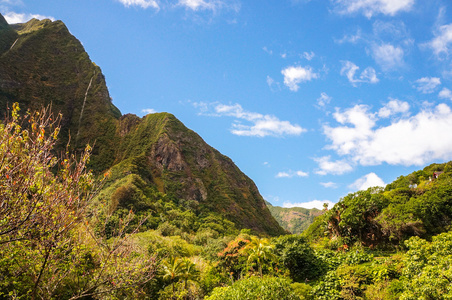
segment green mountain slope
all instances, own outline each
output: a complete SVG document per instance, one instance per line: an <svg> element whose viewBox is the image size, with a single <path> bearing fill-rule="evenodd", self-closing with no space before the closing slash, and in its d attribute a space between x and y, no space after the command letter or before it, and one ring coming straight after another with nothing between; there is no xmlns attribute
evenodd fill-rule
<svg viewBox="0 0 452 300"><path fill-rule="evenodd" d="M300 207L285 208L277 206L273 206L267 202L267 205L272 215L283 228L288 231L294 234L301 234L305 230L313 223L315 218L324 212L315 208L313 209L308 209Z"/></svg>
<svg viewBox="0 0 452 300"><path fill-rule="evenodd" d="M19 102L21 106L33 109L39 109L43 106L52 105L52 111L63 113L62 130L60 137L61 144L65 146L70 139L72 147L76 149L83 148L85 144L97 140L95 151L97 155L93 158L92 167L100 170L108 167L113 161L113 155L108 151L114 147L114 137L116 120L121 116L119 111L112 103L105 83L105 79L99 67L92 63L80 42L72 35L61 21L52 22L48 20L39 21L34 19L24 24L18 24L13 27L3 24L0 33L0 65L0 114L3 116L8 103Z"/></svg>
<svg viewBox="0 0 452 300"><path fill-rule="evenodd" d="M90 166L93 170L100 173L111 168L111 176L108 180L100 198L111 210L132 209L137 212L152 212L153 216L149 221L148 227L153 228L165 222L161 216L168 216L170 210L176 208L181 212L194 215L197 220L212 224L232 222L236 229L248 228L262 234L277 235L285 233L272 216L253 181L240 171L231 160L206 144L197 134L187 128L170 113L152 114L142 118L129 114L123 116L112 103L100 68L92 62L79 41L72 35L61 21L34 20L10 27L0 15L0 114L3 116L8 104L19 102L22 108L38 109L43 106L52 105L52 111L63 113L60 150L70 141L72 149L79 150L87 143L95 144ZM200 224L191 226L196 230Z"/></svg>

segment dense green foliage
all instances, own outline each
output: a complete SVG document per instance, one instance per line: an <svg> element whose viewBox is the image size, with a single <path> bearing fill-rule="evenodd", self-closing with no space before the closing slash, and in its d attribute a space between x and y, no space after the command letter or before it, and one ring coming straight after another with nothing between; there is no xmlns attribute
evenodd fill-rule
<svg viewBox="0 0 452 300"><path fill-rule="evenodd" d="M22 119L19 115L19 108L16 102L5 124L0 124L0 298L25 299L73 299L105 294L137 296L146 294L141 288L154 277L155 258L128 243L128 239L120 232L109 240L94 233L93 226L95 218L89 218L89 206L98 185L93 176L85 167L89 159L89 148L78 158L71 156L55 157L52 153L59 131L58 123L61 118L56 118L44 110L34 113L28 112Z"/></svg>
<svg viewBox="0 0 452 300"><path fill-rule="evenodd" d="M370 247L387 247L399 245L403 245L403 241L412 236L418 236L427 238L432 235L449 230L452 220L452 162L441 164L434 164L407 176L402 176L384 188L370 188L365 191L360 191L350 194L343 198L323 216L319 218L307 232L311 235L315 233L317 239L323 238L325 232L336 244L332 246L338 248L344 245L350 246L357 242Z"/></svg>
<svg viewBox="0 0 452 300"><path fill-rule="evenodd" d="M292 300L299 299L290 285L290 282L285 279L276 277L250 277L238 281L228 287L224 287L216 288L212 293L210 297L204 298L207 300L233 300L237 299L250 300L259 299L278 300L283 299Z"/></svg>

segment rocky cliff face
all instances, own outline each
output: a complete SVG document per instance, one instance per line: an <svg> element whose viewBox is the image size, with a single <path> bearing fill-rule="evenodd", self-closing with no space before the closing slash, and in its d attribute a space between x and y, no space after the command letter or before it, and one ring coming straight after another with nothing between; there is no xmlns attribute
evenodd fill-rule
<svg viewBox="0 0 452 300"><path fill-rule="evenodd" d="M38 21L34 19L24 24L9 26L0 14L0 114L4 115L7 105L18 101L22 108L38 109L47 105L52 105L52 111L63 113L62 132L60 140L63 147L70 138L72 148L76 150L83 148L86 143L96 142L90 166L96 171L103 171L112 168L113 175L106 188L119 183L121 179L134 173L143 182L161 193L171 195L172 199L190 204L198 214L216 213L233 222L239 228L249 228L264 234L277 235L285 232L272 217L254 183L238 169L232 161L209 146L195 133L187 128L171 114L164 113L149 115L143 118L128 114L122 116L118 109L112 104L101 69L92 62L79 41L71 35L65 25L60 21L53 22L49 20Z"/></svg>
<svg viewBox="0 0 452 300"><path fill-rule="evenodd" d="M249 228L257 232L273 235L284 234L283 230L271 215L263 199L253 181L240 171L236 165L230 159L211 147L198 135L187 128L171 114L166 113L150 114L139 121L135 115L128 115L121 119L122 126L120 131L123 135L113 175L115 182L127 175L134 174L147 178L159 191L190 205L199 214L205 214L209 212L215 212L234 222L238 228ZM139 158L131 165L129 161L131 157ZM151 170L150 174L146 175L144 170Z"/></svg>

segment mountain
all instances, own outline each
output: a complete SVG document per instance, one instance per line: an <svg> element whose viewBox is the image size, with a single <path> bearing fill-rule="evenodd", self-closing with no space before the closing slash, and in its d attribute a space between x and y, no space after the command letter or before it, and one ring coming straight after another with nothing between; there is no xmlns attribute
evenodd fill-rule
<svg viewBox="0 0 452 300"><path fill-rule="evenodd" d="M313 223L315 218L323 214L323 211L315 208L311 209L308 209L300 207L295 207L287 208L276 206L271 205L270 203L266 202L271 214L284 229L294 234L301 234L305 230Z"/></svg>
<svg viewBox="0 0 452 300"><path fill-rule="evenodd" d="M111 174L99 196L99 201L104 201L111 210L119 210L127 208L152 212L154 216L148 221L149 229L160 225L164 214L170 219L171 211L176 206L180 213L193 214L200 222L223 223L231 222L236 229L248 228L257 233L274 236L285 233L270 213L254 182L240 171L233 161L205 143L199 135L185 127L177 118L168 113L151 114L141 118L131 114L122 115L112 102L101 69L92 62L79 41L72 35L62 21L38 20L34 19L24 24L9 25L0 14L0 114L5 115L7 107L17 101L22 108L39 109L50 104L52 111L62 113L60 149L64 149L68 141L74 151L83 149L86 143L94 144L90 167L98 173L107 171ZM194 228L203 227L198 224Z"/></svg>
<svg viewBox="0 0 452 300"><path fill-rule="evenodd" d="M0 115L4 115L8 104L19 102L22 108L39 109L44 106L52 105L53 111L62 113L63 117L61 125L62 129L59 140L64 147L69 140L73 149L81 149L89 142L97 141L95 149L96 155L93 159L92 164L93 168L100 170L105 169L113 163L113 154L110 150L114 148L115 143L113 138L117 121L121 115L120 111L112 104L102 72L89 58L82 45L75 37L70 34L63 22L46 20L41 21L34 19L24 24L16 24L10 27L1 16L0 27Z"/></svg>

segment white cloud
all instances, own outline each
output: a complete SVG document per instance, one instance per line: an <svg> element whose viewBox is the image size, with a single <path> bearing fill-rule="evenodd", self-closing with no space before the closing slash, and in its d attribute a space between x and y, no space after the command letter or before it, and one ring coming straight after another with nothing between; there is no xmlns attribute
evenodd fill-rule
<svg viewBox="0 0 452 300"><path fill-rule="evenodd" d="M313 159L319 164L320 169L315 172L316 174L321 175L333 174L334 175L341 175L345 173L349 172L353 170L353 168L349 163L344 160L332 161L330 156L326 156L322 157Z"/></svg>
<svg viewBox="0 0 452 300"><path fill-rule="evenodd" d="M432 93L434 92L438 85L439 86L441 83L440 78L434 77L424 77L417 80L416 81L417 87L416 85L417 90L425 94Z"/></svg>
<svg viewBox="0 0 452 300"><path fill-rule="evenodd" d="M413 5L415 1L413 0L333 0L339 13L345 14L362 13L370 19L373 15L381 13L381 14L393 16L399 12L404 11L409 11Z"/></svg>
<svg viewBox="0 0 452 300"><path fill-rule="evenodd" d="M276 176L276 178L289 178L290 176L291 175L285 172L279 172Z"/></svg>
<svg viewBox="0 0 452 300"><path fill-rule="evenodd" d="M440 98L447 99L452 101L452 91L447 88L444 88L440 91L439 96Z"/></svg>
<svg viewBox="0 0 452 300"><path fill-rule="evenodd" d="M45 16L37 14L24 14L12 12L9 12L3 15L7 22L10 24L24 23L34 18L39 20L48 19L55 21L55 18L49 16Z"/></svg>
<svg viewBox="0 0 452 300"><path fill-rule="evenodd" d="M452 159L452 122L452 110L445 104L440 104L435 107L425 107L415 115L392 120L388 126L377 126L378 119L376 114L369 111L369 107L362 105L357 105L342 112L337 111L334 116L341 125L336 127L324 126L324 133L332 143L326 147L351 161L363 165L378 165L384 163L395 165L423 165L434 160L448 160ZM350 127L344 124L351 124Z"/></svg>
<svg viewBox="0 0 452 300"><path fill-rule="evenodd" d="M375 70L373 68L369 67L364 70L359 77L360 78L355 78L356 73L359 69L359 67L352 62L348 61L342 61L342 67L340 73L342 75L347 77L350 83L354 86L356 86L356 83L372 83L374 84L379 82L379 79L377 78Z"/></svg>
<svg viewBox="0 0 452 300"><path fill-rule="evenodd" d="M300 170L298 171L280 172L274 177L279 178L284 178L301 177L308 177L309 175L308 173Z"/></svg>
<svg viewBox="0 0 452 300"><path fill-rule="evenodd" d="M147 114L153 114L157 112L156 110L149 108L145 109L141 109L143 110L140 112Z"/></svg>
<svg viewBox="0 0 452 300"><path fill-rule="evenodd" d="M215 8L215 2L210 1L212 2L201 0L179 0L178 5L185 6L185 7L195 11L201 9L214 10Z"/></svg>
<svg viewBox="0 0 452 300"><path fill-rule="evenodd" d="M436 34L435 33L435 38L426 44L428 46L431 48L436 56L441 59L441 58L448 57L452 50L450 46L452 45L452 22L451 24L445 25L439 27Z"/></svg>
<svg viewBox="0 0 452 300"><path fill-rule="evenodd" d="M284 83L291 91L295 91L295 92L299 89L299 85L301 82L310 81L314 79L318 78L318 74L314 73L312 69L309 67L304 68L299 66L295 67L296 66L291 66L286 68L281 71L284 77Z"/></svg>
<svg viewBox="0 0 452 300"><path fill-rule="evenodd" d="M404 59L404 53L403 49L399 47L395 47L390 44L384 44L380 45L374 45L372 48L373 53L373 57L377 64L379 64L383 70L391 70L403 66L404 62L403 57Z"/></svg>
<svg viewBox="0 0 452 300"><path fill-rule="evenodd" d="M397 99L392 99L381 108L378 113L378 116L382 118L387 118L395 114L401 113L403 114L409 111L410 107L408 103Z"/></svg>
<svg viewBox="0 0 452 300"><path fill-rule="evenodd" d="M361 73L360 78L360 79L362 82L375 83L379 82L379 80L376 75L375 69L371 68L372 67L368 67Z"/></svg>
<svg viewBox="0 0 452 300"><path fill-rule="evenodd" d="M336 188L338 187L336 183L332 182L320 182L320 186L321 185L326 188Z"/></svg>
<svg viewBox="0 0 452 300"><path fill-rule="evenodd" d="M238 1L232 0L178 0L176 6L183 7L189 10L196 11L205 11L207 10L215 13L220 10L226 10L224 9L231 10L237 12L240 10L240 5Z"/></svg>
<svg viewBox="0 0 452 300"><path fill-rule="evenodd" d="M136 6L141 8L146 9L150 7L159 10L161 6L166 7L182 7L188 10L195 11L203 11L208 10L214 12L214 13L221 9L227 9L232 10L238 12L240 9L240 5L234 0L177 0L177 4L169 4L168 1L163 3L158 0L117 0L127 7Z"/></svg>
<svg viewBox="0 0 452 300"><path fill-rule="evenodd" d="M376 175L376 174L372 172L358 179L352 184L348 186L351 189L358 190L356 191L362 190L366 190L371 187L385 187L386 185L381 178Z"/></svg>
<svg viewBox="0 0 452 300"><path fill-rule="evenodd" d="M151 7L158 10L160 8L158 2L154 0L117 0L120 2L125 6L127 7L134 6L138 6L144 9Z"/></svg>
<svg viewBox="0 0 452 300"><path fill-rule="evenodd" d="M320 210L324 209L324 204L327 203L329 207L335 206L333 205L336 204L328 200L312 200L314 201L296 203L286 202L282 203L284 208L301 207L309 209L316 208Z"/></svg>
<svg viewBox="0 0 452 300"><path fill-rule="evenodd" d="M329 104L332 98L325 93L323 91L320 96L317 100L317 104L322 107L323 107L328 104Z"/></svg>
<svg viewBox="0 0 452 300"><path fill-rule="evenodd" d="M296 124L292 124L288 121L282 121L272 115L265 115L258 113L245 111L240 104L226 105L218 103L208 103L201 102L192 104L201 110L200 114L219 117L224 116L232 117L236 119L232 126L231 132L236 135L243 136L255 136L259 137L272 136L279 137L289 135L299 135L307 130ZM252 124L245 125L240 122L246 121Z"/></svg>
<svg viewBox="0 0 452 300"><path fill-rule="evenodd" d="M315 57L315 53L311 51L312 52L307 53L309 52L305 52L304 51L303 56L306 60L310 61Z"/></svg>

